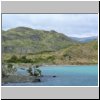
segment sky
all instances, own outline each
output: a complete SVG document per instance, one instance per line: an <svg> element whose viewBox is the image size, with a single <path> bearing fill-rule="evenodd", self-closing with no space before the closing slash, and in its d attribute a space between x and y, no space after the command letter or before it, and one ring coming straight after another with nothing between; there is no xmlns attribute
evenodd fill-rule
<svg viewBox="0 0 100 100"><path fill-rule="evenodd" d="M98 36L98 14L2 14L2 29L5 30L6 30L17 27L27 27L35 29L46 30L51 31L49 30L54 30L60 33L62 33L68 36L75 37L81 37L79 38L85 37Z"/></svg>

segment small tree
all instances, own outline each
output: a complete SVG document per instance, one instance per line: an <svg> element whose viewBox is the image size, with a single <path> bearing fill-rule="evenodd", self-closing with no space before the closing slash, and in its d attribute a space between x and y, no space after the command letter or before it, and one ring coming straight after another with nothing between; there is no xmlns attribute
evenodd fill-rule
<svg viewBox="0 0 100 100"><path fill-rule="evenodd" d="M22 56L20 59L21 62L26 63L31 63L34 62L30 59L27 59L26 56Z"/></svg>
<svg viewBox="0 0 100 100"><path fill-rule="evenodd" d="M17 56L13 55L7 62L11 62L12 64L12 62L16 63L18 60Z"/></svg>

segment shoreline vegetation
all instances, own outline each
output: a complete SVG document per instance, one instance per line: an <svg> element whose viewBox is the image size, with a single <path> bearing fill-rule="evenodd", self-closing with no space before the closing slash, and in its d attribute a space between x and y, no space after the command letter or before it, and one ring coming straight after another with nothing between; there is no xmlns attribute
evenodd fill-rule
<svg viewBox="0 0 100 100"><path fill-rule="evenodd" d="M41 65L43 64L37 66L42 67L46 67L50 66L51 67L56 66L60 67L63 66L67 66L65 67L69 66L67 67L72 66L78 66L83 65L81 66L85 66L89 65L87 66L91 65L90 66L94 65L98 65L98 63L94 63L96 64L76 64L78 65L72 64L45 64ZM9 63L13 65L17 67L15 68L26 68L33 67L33 69L36 65L37 64L28 63ZM5 65L10 64L8 63L4 63L7 64Z"/></svg>

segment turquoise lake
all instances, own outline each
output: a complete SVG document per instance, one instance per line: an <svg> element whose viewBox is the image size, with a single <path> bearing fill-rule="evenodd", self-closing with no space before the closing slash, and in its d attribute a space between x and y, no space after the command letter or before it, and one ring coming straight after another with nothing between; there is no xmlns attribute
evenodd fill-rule
<svg viewBox="0 0 100 100"><path fill-rule="evenodd" d="M41 77L41 82L36 82L30 83L32 82L24 83L8 83L4 85L7 86L97 86L98 84L98 65L72 65L66 66L58 65L60 66L53 65L55 66L44 66L40 67L40 68L42 72L43 77ZM27 75L27 71L26 71L27 69L24 70L20 68L17 70L17 74L23 75ZM53 77L54 76L56 77Z"/></svg>

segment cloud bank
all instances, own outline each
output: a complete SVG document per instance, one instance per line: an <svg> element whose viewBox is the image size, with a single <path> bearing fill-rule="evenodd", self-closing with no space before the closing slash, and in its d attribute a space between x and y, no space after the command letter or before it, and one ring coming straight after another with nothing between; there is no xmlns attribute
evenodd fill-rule
<svg viewBox="0 0 100 100"><path fill-rule="evenodd" d="M97 36L98 34L98 15L96 14L2 14L2 29L4 30L8 30L8 29L17 27L22 26L29 27L35 29L51 30L55 30L56 31L64 34L68 36L77 37L84 37Z"/></svg>

